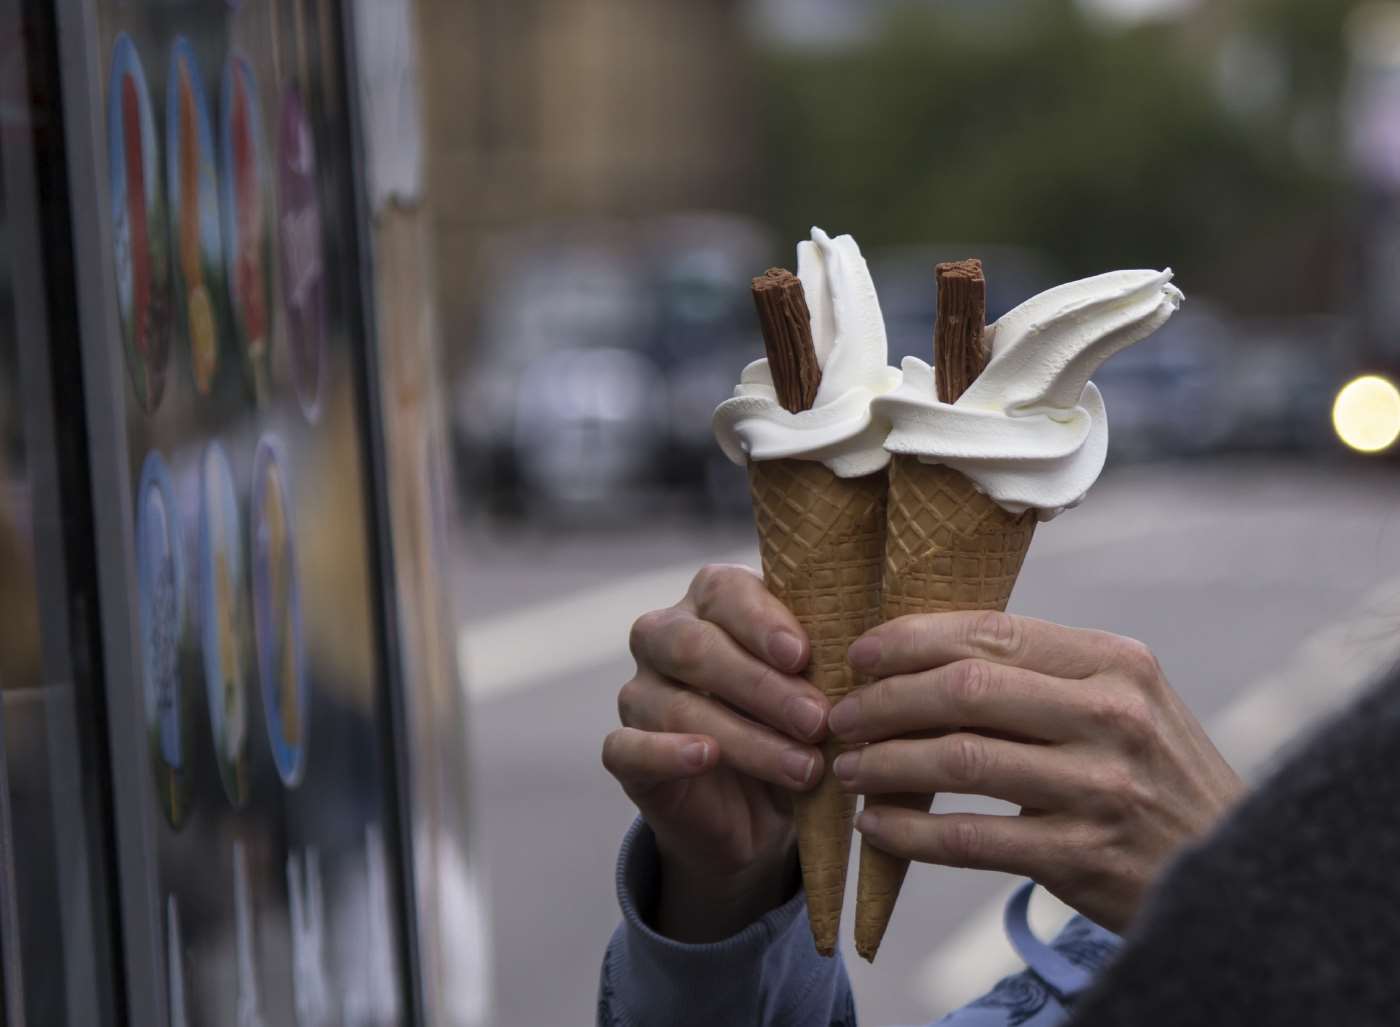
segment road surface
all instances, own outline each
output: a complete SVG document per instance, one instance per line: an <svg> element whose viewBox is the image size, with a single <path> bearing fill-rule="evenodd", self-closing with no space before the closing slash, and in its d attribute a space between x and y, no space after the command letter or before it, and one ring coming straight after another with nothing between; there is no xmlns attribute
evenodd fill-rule
<svg viewBox="0 0 1400 1027"><path fill-rule="evenodd" d="M1137 636L1153 646L1172 681L1236 765L1255 775L1281 744L1358 690L1397 650L1400 622L1400 478L1392 467L1339 460L1331 464L1216 462L1196 466L1146 465L1107 475L1084 506L1039 529L1013 597L1010 611ZM473 707L474 797L492 905L495 1023L501 1027L592 1024L599 960L617 919L612 877L616 846L634 812L598 762L602 737L616 724L615 691L631 672L625 637L636 614L677 599L693 569L708 560L755 560L751 525L662 522L579 532L473 533L461 543L462 664ZM998 875L915 865L876 966L865 965L844 941L862 1023L868 1027L927 1022L976 995L1017 964L999 935L999 903L1013 882ZM941 807L996 808L987 801L940 797ZM1047 900L1035 915L1048 930L1063 913Z"/></svg>

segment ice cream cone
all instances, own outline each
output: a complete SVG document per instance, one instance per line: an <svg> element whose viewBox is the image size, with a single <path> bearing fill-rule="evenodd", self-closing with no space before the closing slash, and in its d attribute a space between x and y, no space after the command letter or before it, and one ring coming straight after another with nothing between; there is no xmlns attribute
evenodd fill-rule
<svg viewBox="0 0 1400 1027"><path fill-rule="evenodd" d="M812 654L804 675L834 703L849 693L857 681L846 655L852 642L879 622L882 563L885 553L886 475L882 472L855 478L840 478L816 460L753 461L749 466L749 482L766 586L793 612L810 638ZM801 868L815 946L824 955L833 955L836 946L849 857L855 797L844 791L829 770L833 758L846 747L826 742L821 782L813 791L793 795Z"/></svg>
<svg viewBox="0 0 1400 1027"><path fill-rule="evenodd" d="M971 610L1004 610L1032 539L1036 521L1034 509L1014 516L982 493L964 474L942 465L921 463L915 456L894 455L888 469L888 520L885 541L880 605L882 622L907 614ZM862 841L858 880L855 931L857 952L872 962L888 925L909 863ZM901 806L927 812L932 802L932 795L879 795L876 804Z"/></svg>

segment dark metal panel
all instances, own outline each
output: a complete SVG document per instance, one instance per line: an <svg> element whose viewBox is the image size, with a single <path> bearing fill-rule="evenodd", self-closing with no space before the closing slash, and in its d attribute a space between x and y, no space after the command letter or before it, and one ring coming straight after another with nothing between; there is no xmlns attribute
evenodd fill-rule
<svg viewBox="0 0 1400 1027"><path fill-rule="evenodd" d="M16 882L7 767L8 759L5 738L6 719L2 702L0 705L0 1025L7 1027L24 1027L23 977L19 957L20 950L18 920L16 904Z"/></svg>
<svg viewBox="0 0 1400 1027"><path fill-rule="evenodd" d="M113 503L94 519L103 664L106 670L112 790L115 813L120 908L128 1022L149 1027L165 1027L168 1021L160 983L165 979L153 816L157 810L146 765L144 717L135 683L138 669L134 532L122 387L125 383L119 348L110 343L111 326L118 323L115 279L109 257L113 245L111 224L99 206L108 172L103 130L99 48L95 13L89 3L61 2L57 6L68 175L71 194L74 264L88 426L92 495Z"/></svg>
<svg viewBox="0 0 1400 1027"><path fill-rule="evenodd" d="M11 950L11 967L36 987L12 989L44 1023L107 1027L116 1017L109 862L110 833L104 715L89 616L93 606L91 516L74 304L68 200L58 76L55 10L40 0L0 0L0 21L25 43L6 54L0 87L0 107L6 112L0 162L9 279L14 335L8 342L19 375L15 388L23 425L21 466L10 485L20 487L29 502L28 514L8 527L28 536L39 625L36 678L8 681L0 698L12 711L10 727L24 743L0 753L14 858L6 872L13 914L18 893L20 951Z"/></svg>
<svg viewBox="0 0 1400 1027"><path fill-rule="evenodd" d="M349 112L350 138L348 152L341 155L351 167L357 226L360 230L355 237L357 278L360 289L360 325L357 397L364 413L367 476L367 502L375 548L375 617L380 665L382 714L380 718L389 772L388 787L393 798L387 811L396 840L394 866L400 908L399 961L404 970L407 1022L426 1025L422 977L415 918L418 907L414 876L412 817L403 669L397 625L398 602L389 509L388 480L376 324L377 313L371 214L366 181L366 148L358 76L360 66L353 21L355 4L346 4L341 14L341 42L346 58L342 63L344 92Z"/></svg>

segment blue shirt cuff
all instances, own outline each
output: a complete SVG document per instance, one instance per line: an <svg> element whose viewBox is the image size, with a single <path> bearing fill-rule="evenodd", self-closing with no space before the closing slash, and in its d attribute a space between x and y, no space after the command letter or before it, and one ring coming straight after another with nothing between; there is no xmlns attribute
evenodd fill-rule
<svg viewBox="0 0 1400 1027"><path fill-rule="evenodd" d="M1065 1022L1079 997L1087 990L1121 946L1121 938L1083 917L1075 915L1049 944L1040 941L1030 929L1027 913L1035 882L1027 881L1010 897L1005 910L1004 925L1009 942L1028 967L1023 971L1003 978L989 993L938 1021L937 1027L1057 1027Z"/></svg>
<svg viewBox="0 0 1400 1027"><path fill-rule="evenodd" d="M729 938L706 944L685 944L661 935L647 923L642 911L654 908L660 867L654 834L644 821L637 819L626 836L617 864L617 895L623 918L609 945L602 972L597 1023L606 1027L637 1027L661 1023L674 1026L750 1023L767 1027L854 1024L849 985L840 956L826 959L816 952L809 927L804 893L799 890L793 898Z"/></svg>

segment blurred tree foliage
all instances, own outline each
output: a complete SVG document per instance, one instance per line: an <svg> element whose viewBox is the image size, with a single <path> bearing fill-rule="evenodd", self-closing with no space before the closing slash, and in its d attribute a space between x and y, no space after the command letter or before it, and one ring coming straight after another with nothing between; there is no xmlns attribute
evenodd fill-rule
<svg viewBox="0 0 1400 1027"><path fill-rule="evenodd" d="M1345 186L1338 114L1346 67L1342 27L1352 3L1345 0L1208 0L1184 21L1127 28L1105 26L1086 17L1071 0L947 2L897 6L871 44L836 52L778 51L764 56L767 141L771 165L765 212L790 239L813 223L856 234L865 246L928 242L1025 244L1053 258L1068 275L1120 266L1176 266L1187 289L1227 296L1236 305L1276 311L1333 307L1346 292L1317 268L1342 264ZM1266 76L1246 63L1237 104L1222 65L1233 51L1264 55ZM1275 88L1258 91L1256 78L1268 78Z"/></svg>

